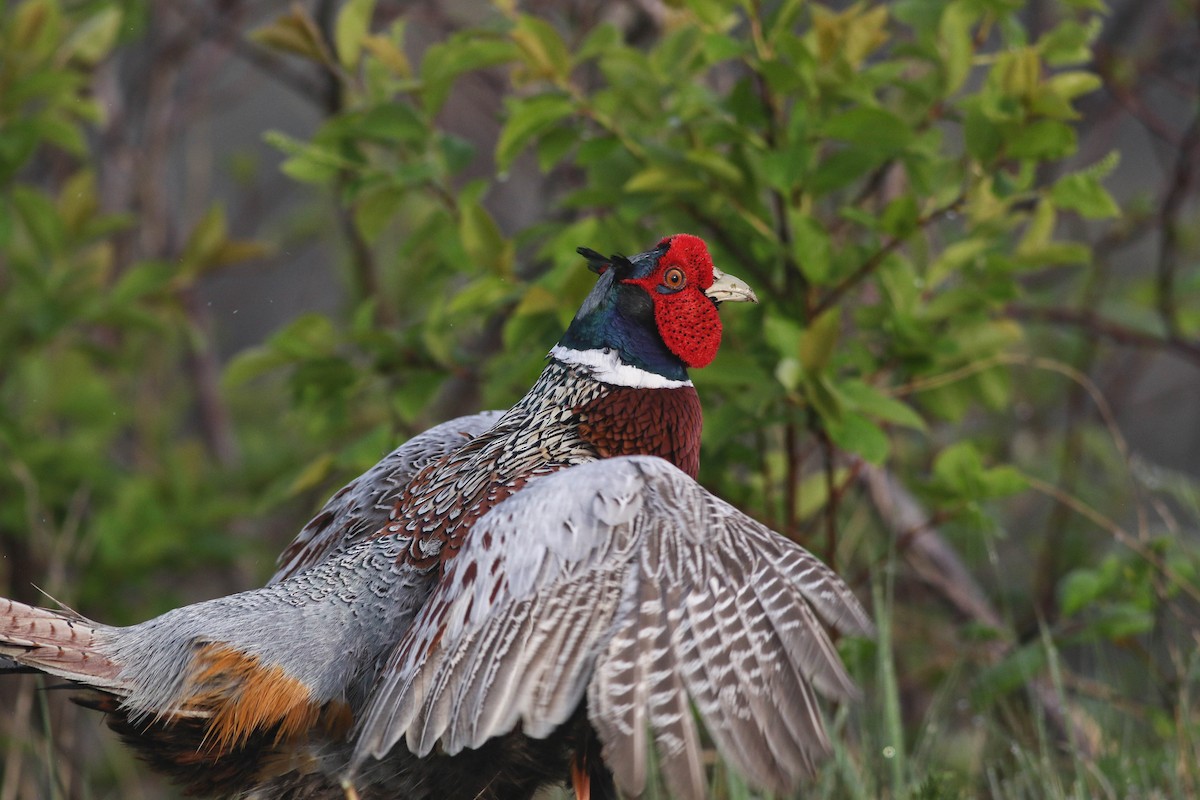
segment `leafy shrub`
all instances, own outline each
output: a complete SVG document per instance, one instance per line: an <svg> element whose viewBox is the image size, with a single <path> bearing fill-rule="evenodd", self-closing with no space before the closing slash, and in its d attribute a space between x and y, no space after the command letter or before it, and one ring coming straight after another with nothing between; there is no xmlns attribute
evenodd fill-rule
<svg viewBox="0 0 1200 800"><path fill-rule="evenodd" d="M1171 793L1196 782L1195 767L1169 768L1194 748L1195 659L1180 655L1175 636L1197 594L1195 546L1164 530L1127 532L1148 493L1094 384L1033 325L1063 292L1046 278L1096 272L1095 230L1117 230L1119 208L1103 184L1119 162L1115 151L1078 164L1078 101L1101 85L1090 65L1102 8L1090 0L1052 4L1053 23L1032 34L1020 3L997 0L835 4L692 1L666 6L654 41L636 43L614 24L577 25L524 12L506 2L411 59L405 17L387 20L371 0L351 0L320 23L299 5L251 34L246 44L305 60L334 85L333 105L311 138L267 133L291 179L322 189L347 242L350 301L342 315L307 313L229 363L221 388L234 409L239 461L188 429L210 333L188 306L194 286L216 268L267 253L261 244L232 239L220 207L201 218L174 259L122 263L114 254L138 220L99 212L85 132L100 110L86 95L86 70L117 44L119 5L65 11L49 0L28 0L4 21L0 77L33 88L3 94L0 141L0 359L16 366L0 375L0 494L0 527L11 552L37 551L30 563L56 562L43 548L84 546L73 596L89 609L138 595L138 585L207 560L262 558L267 545L231 533L270 510L285 537L298 524L295 497L311 502L376 460L397 439L453 413L506 405L522 393L592 281L574 247L639 248L675 231L706 238L718 264L752 283L762 303L726 311L722 355L694 378L707 403L702 482L860 579L871 576L884 635L878 647L850 642L845 654L873 690L866 707L837 716L849 744L821 778L826 796L1026 796L1040 786L1058 796L1086 796L1113 785ZM504 83L503 116L493 148L481 151L443 121L459 81L483 72ZM545 219L514 230L500 223L496 197L504 182L541 173ZM932 580L917 545L944 535L984 577L994 601L963 571ZM1067 436L1036 428L1076 391L1099 403L1100 421ZM880 504L879 480L886 478L923 517L904 530L863 510ZM1056 460L1068 453L1103 467L1086 486L1067 479ZM1161 708L1139 689L1124 652L1154 666ZM972 623L961 627L930 604L911 576L919 577ZM1180 311L1170 335L1190 342L1200 321ZM1154 742L1123 758L1113 743L1147 736ZM1018 530L1031 523L1053 530L1043 543ZM1031 507L1046 496L1071 515Z"/></svg>

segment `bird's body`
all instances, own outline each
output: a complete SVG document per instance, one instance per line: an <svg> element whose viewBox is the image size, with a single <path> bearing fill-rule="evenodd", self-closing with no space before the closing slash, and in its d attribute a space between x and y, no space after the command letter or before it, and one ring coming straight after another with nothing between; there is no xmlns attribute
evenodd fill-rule
<svg viewBox="0 0 1200 800"><path fill-rule="evenodd" d="M94 690L84 700L109 713L112 725L152 763L201 794L270 798L527 798L543 785L571 781L582 795L640 794L651 739L671 788L682 797L702 797L705 786L692 704L722 751L756 783L781 790L795 784L827 746L812 687L841 698L854 691L820 623L860 633L871 625L847 588L809 553L767 530L698 486L701 406L685 370L711 360L721 333L714 300L744 289L713 271L702 242L679 235L634 259L589 257L602 276L533 388L512 409L453 420L416 437L333 498L281 557L278 573L262 588L187 606L126 629L0 600L0 655Z"/></svg>

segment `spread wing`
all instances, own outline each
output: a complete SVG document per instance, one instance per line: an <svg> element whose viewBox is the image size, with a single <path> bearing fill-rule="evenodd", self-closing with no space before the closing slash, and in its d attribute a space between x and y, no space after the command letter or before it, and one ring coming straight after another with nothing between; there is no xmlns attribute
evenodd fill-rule
<svg viewBox="0 0 1200 800"><path fill-rule="evenodd" d="M356 763L385 754L402 739L420 756L438 744L449 753L477 746L520 725L526 735L543 738L568 719L586 695L589 720L601 738L605 759L623 793L637 796L645 789L649 739L656 745L659 765L676 797L701 797L707 794L694 709L724 756L757 785L780 791L790 790L829 748L814 690L838 699L857 694L823 625L854 634L871 634L873 624L846 584L811 554L720 500L665 460L641 456L607 459L566 469L535 481L482 516L411 629L394 652L360 728Z"/></svg>
<svg viewBox="0 0 1200 800"><path fill-rule="evenodd" d="M502 411L486 411L478 414L456 418L440 424L414 437L387 455L373 467L337 492L279 556L276 572L268 583L277 583L328 558L332 554L343 550L350 544L378 530L387 522L398 494L421 469L454 451L471 439L491 428L500 419Z"/></svg>

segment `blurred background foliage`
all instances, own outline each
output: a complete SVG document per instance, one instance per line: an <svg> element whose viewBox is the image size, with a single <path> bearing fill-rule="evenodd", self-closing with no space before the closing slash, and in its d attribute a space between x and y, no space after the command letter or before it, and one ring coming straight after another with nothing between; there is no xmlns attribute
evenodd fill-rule
<svg viewBox="0 0 1200 800"><path fill-rule="evenodd" d="M268 3L141 0L27 0L0 4L0 589L22 600L48 602L38 589L103 621L131 623L181 603L254 586L270 574L274 556L329 494L402 440L436 421L519 398L593 280L573 249L638 252L670 232L701 234L720 265L754 285L762 304L725 310L726 338L716 363L693 376L707 405L702 483L838 566L880 619L880 641L843 643L867 697L858 707L832 709L838 752L805 797L905 798L1190 797L1200 791L1198 614L1200 543L1200 277L1196 193L1200 144L1198 7L1182 0L901 0L893 3L724 0ZM170 796L87 715L28 679L4 683L0 799ZM716 765L717 796L748 797L746 788Z"/></svg>

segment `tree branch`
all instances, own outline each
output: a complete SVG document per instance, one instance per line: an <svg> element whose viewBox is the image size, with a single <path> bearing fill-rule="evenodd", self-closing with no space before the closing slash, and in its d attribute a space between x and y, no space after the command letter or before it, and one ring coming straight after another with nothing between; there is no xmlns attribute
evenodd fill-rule
<svg viewBox="0 0 1200 800"><path fill-rule="evenodd" d="M809 319L814 319L840 301L843 296L874 272L888 256L905 243L912 234L907 235L891 237L876 251L869 256L854 272L832 288L822 299L815 304ZM941 207L918 219L913 233L922 230L932 223L957 210L964 202L965 194L961 194L945 206Z"/></svg>
<svg viewBox="0 0 1200 800"><path fill-rule="evenodd" d="M1146 349L1163 350L1187 359L1200 366L1200 339L1187 338L1179 335L1160 336L1144 331L1128 327L1104 318L1092 311L1063 308L1041 308L1011 304L1005 310L1005 314L1011 318L1033 322L1041 322L1076 327L1093 336L1105 339L1121 345Z"/></svg>
<svg viewBox="0 0 1200 800"><path fill-rule="evenodd" d="M1171 181L1160 207L1159 224L1161 236L1157 267L1157 305L1160 318L1169 338L1178 338L1180 334L1175 297L1175 275L1178 240L1176 218L1181 206L1190 193L1196 166L1195 159L1200 146L1200 104L1196 105L1191 120L1180 141L1174 168L1171 174Z"/></svg>

